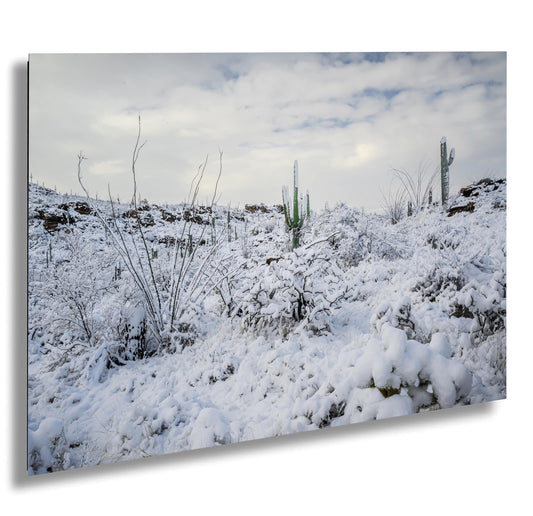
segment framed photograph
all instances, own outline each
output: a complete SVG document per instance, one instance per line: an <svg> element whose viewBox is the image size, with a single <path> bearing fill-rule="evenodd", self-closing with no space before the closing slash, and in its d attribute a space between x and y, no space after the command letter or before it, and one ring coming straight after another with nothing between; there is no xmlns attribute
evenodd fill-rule
<svg viewBox="0 0 533 516"><path fill-rule="evenodd" d="M346 425L504 399L506 391L506 52L379 53L113 54L33 54L29 56L28 285L28 475L34 475Z"/></svg>

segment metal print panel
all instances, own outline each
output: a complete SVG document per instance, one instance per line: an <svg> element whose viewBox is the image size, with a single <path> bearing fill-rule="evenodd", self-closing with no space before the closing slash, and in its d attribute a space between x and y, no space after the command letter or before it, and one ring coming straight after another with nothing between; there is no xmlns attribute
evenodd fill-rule
<svg viewBox="0 0 533 516"><path fill-rule="evenodd" d="M32 475L387 418L506 398L506 53L305 53L293 54L30 55L29 68L28 317L28 473Z"/></svg>

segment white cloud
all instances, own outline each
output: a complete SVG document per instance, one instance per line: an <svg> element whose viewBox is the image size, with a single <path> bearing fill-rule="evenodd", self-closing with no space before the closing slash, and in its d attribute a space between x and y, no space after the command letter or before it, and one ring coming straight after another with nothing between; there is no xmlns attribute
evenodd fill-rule
<svg viewBox="0 0 533 516"><path fill-rule="evenodd" d="M95 163L89 164L88 169L89 173L96 176L111 176L128 173L128 167L126 163L122 160L117 159L115 160L100 161Z"/></svg>
<svg viewBox="0 0 533 516"><path fill-rule="evenodd" d="M434 53L430 54L388 54L379 62L366 61L363 55L279 54L241 54L33 56L30 60L30 166L35 177L66 191L76 187L75 166L77 152L82 148L90 160L92 191L106 192L108 181L117 193L130 192L128 167L137 132L137 115L141 112L143 137L148 141L138 162L139 187L143 196L158 201L181 201L200 162L210 154L206 187L218 171L218 149L225 151L221 202L243 203L248 202L278 203L281 185L289 182L294 158L299 160L302 180L319 206L341 200L358 205L377 206L380 202L379 190L387 186L391 167L413 169L426 159L437 164L440 138L445 134L457 150L457 158L451 170L451 189L491 171L505 175L505 122L506 116L505 53L462 54Z"/></svg>

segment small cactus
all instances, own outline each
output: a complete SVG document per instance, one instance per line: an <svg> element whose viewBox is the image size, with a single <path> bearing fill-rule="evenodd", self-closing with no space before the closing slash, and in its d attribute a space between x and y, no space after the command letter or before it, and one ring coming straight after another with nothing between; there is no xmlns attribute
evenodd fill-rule
<svg viewBox="0 0 533 516"><path fill-rule="evenodd" d="M216 241L216 231L215 218L213 215L211 218L210 230L211 228L211 241L213 246L215 245Z"/></svg>
<svg viewBox="0 0 533 516"><path fill-rule="evenodd" d="M47 269L52 262L52 242L50 239L48 248L46 252L46 267Z"/></svg>
<svg viewBox="0 0 533 516"><path fill-rule="evenodd" d="M449 166L453 163L455 155L455 150L453 147L451 150L448 159L447 148L447 142L446 137L442 137L440 144L441 168L441 182L442 204L443 208L447 206L449 194Z"/></svg>
<svg viewBox="0 0 533 516"><path fill-rule="evenodd" d="M306 194L306 206L304 210L303 196L301 199L298 190L298 162L296 159L294 165L294 181L292 201L292 211L291 208L291 198L290 198L288 189L285 185L282 190L283 204L283 208L286 226L292 233L292 246L295 250L300 244L300 232L305 220L310 215L309 193Z"/></svg>
<svg viewBox="0 0 533 516"><path fill-rule="evenodd" d="M120 263L119 261L118 265L115 265L114 280L117 281L121 278L121 274L122 272Z"/></svg>

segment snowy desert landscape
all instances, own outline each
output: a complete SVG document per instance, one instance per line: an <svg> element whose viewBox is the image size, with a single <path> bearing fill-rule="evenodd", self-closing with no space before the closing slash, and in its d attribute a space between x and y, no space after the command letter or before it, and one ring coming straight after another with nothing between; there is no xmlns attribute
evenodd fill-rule
<svg viewBox="0 0 533 516"><path fill-rule="evenodd" d="M32 54L29 61L28 108L28 474L34 475L373 421L502 399L507 395L507 268L506 52L269 52L265 53Z"/></svg>
<svg viewBox="0 0 533 516"><path fill-rule="evenodd" d="M411 202L373 213L339 202L316 210L299 191L288 166L287 184L279 205L251 204L219 206L214 192L208 203L200 202L203 169L201 164L183 203L161 205L133 195L132 200L105 200L59 193L34 183L29 183L28 398L28 471L37 474L288 434L506 398L506 179L483 179L450 194L449 207L441 206L440 195L413 197ZM85 164L79 155L80 172Z"/></svg>

